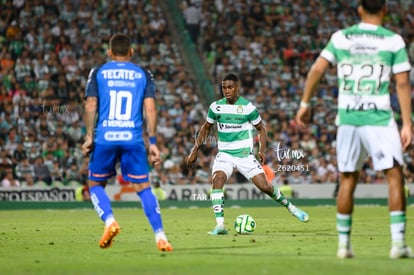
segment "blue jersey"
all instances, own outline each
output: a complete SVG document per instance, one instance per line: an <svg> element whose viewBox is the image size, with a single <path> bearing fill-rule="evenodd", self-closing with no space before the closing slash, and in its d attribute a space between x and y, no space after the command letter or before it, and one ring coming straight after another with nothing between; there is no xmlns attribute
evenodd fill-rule
<svg viewBox="0 0 414 275"><path fill-rule="evenodd" d="M143 116L143 102L146 97L151 97L155 98L155 86L152 76L145 70L131 62L110 61L101 66L91 70L86 87L85 97L97 97L98 101L98 117L95 129L95 138L94 142L98 144L115 144L119 145L143 142L142 132Z"/></svg>

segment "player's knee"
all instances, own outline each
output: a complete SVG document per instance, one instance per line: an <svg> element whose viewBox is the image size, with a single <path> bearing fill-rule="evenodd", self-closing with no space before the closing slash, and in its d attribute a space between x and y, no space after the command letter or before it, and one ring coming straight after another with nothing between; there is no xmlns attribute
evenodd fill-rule
<svg viewBox="0 0 414 275"><path fill-rule="evenodd" d="M144 182L146 183L133 183L133 186L136 193L139 193L146 189L149 189L151 187L149 182Z"/></svg>
<svg viewBox="0 0 414 275"><path fill-rule="evenodd" d="M107 183L107 181L101 181L89 180L88 182L88 186L91 187L97 186L101 186L105 187Z"/></svg>

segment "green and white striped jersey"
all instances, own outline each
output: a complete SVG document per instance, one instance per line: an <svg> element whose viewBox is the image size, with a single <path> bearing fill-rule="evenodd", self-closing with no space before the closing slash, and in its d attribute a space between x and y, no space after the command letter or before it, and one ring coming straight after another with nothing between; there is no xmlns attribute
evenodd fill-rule
<svg viewBox="0 0 414 275"><path fill-rule="evenodd" d="M390 101L389 86L391 75L411 70L411 66L409 62L404 40L401 36L383 27L365 23L359 23L348 28L340 30L334 33L326 47L323 49L320 55L331 63L337 65L338 83L339 88L338 105L338 113L336 121L336 125L353 125L357 126L368 125L388 125L393 119L393 114Z"/></svg>
<svg viewBox="0 0 414 275"><path fill-rule="evenodd" d="M219 100L214 102L210 105L206 119L208 123L213 124L217 121L218 137L218 148L219 152L225 152L236 157L245 157L253 152L253 126L259 124L262 120L256 107L246 99L240 96L234 104L228 104L225 98Z"/></svg>

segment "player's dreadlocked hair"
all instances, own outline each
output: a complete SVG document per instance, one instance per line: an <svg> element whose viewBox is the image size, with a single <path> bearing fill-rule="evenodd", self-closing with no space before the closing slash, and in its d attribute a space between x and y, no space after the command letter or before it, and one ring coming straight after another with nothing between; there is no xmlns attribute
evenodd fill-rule
<svg viewBox="0 0 414 275"><path fill-rule="evenodd" d="M386 0L360 0L360 4L365 11L371 14L375 14L379 12L386 4Z"/></svg>

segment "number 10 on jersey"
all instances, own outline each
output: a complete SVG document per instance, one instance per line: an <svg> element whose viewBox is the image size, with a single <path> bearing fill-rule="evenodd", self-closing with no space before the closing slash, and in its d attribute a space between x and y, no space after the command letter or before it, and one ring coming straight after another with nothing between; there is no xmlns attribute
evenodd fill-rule
<svg viewBox="0 0 414 275"><path fill-rule="evenodd" d="M109 94L110 96L109 116L108 117L109 120L128 120L131 118L132 104L132 96L131 92L127 91L120 91L110 90Z"/></svg>

